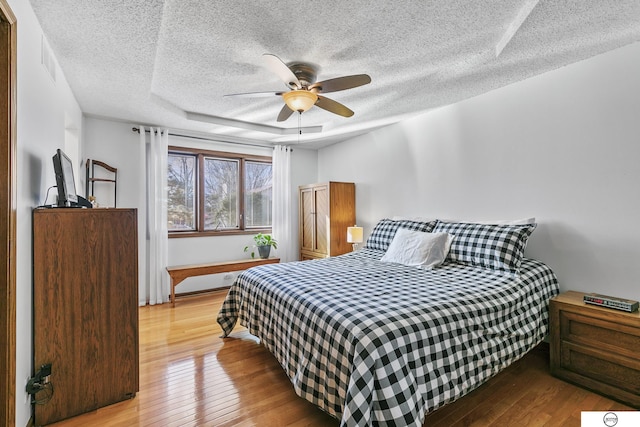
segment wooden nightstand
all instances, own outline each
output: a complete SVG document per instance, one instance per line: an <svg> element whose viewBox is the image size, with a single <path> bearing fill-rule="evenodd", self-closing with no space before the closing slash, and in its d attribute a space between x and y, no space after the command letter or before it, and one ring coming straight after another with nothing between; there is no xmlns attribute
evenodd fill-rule
<svg viewBox="0 0 640 427"><path fill-rule="evenodd" d="M640 312L631 313L585 304L583 300L584 293L570 291L557 296L550 301L550 339L551 343L550 364L552 375L610 397L636 408L640 408Z"/></svg>

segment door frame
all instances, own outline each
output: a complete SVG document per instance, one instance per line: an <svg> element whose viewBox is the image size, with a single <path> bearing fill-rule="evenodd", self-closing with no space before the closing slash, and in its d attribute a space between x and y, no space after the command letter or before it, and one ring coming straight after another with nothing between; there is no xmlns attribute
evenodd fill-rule
<svg viewBox="0 0 640 427"><path fill-rule="evenodd" d="M17 54L17 38L16 18L6 0L0 0L0 180L7 183L6 187L0 186L0 255L0 266L0 372L5 372L7 376L0 387L0 425L13 426L16 422L16 251L17 167L16 118L17 109L16 100Z"/></svg>

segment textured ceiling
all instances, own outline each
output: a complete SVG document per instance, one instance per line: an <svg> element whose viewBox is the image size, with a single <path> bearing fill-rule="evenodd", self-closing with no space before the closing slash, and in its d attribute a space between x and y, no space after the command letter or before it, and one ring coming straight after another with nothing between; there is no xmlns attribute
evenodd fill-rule
<svg viewBox="0 0 640 427"><path fill-rule="evenodd" d="M214 135L231 141L250 140L272 143L300 143L312 147L326 145L424 111L465 99L640 40L640 0L483 0L397 1L353 0L349 1L273 0L242 1L232 0L30 0L48 41L83 111L87 114ZM275 121L283 104L282 97L257 98L223 97L232 93L287 90L286 86L264 65L263 53L275 54L285 62L305 61L319 66L318 81L362 72L371 75L371 84L325 95L351 108L356 114L348 119L315 107L301 116L302 127L322 126L322 132L297 134L298 114L281 123Z"/></svg>

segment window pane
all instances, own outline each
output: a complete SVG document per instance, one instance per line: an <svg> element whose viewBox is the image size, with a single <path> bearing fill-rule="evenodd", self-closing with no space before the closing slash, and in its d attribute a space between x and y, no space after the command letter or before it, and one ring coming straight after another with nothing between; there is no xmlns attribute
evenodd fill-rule
<svg viewBox="0 0 640 427"><path fill-rule="evenodd" d="M187 155L168 154L168 172L167 176L168 186L167 217L169 230L195 230L195 163L196 157Z"/></svg>
<svg viewBox="0 0 640 427"><path fill-rule="evenodd" d="M268 163L251 162L247 161L245 164L245 175L244 180L245 186L244 190L245 204L245 227L270 227L272 224L272 165Z"/></svg>
<svg viewBox="0 0 640 427"><path fill-rule="evenodd" d="M238 212L238 193L239 161L235 160L209 158L205 158L204 185L204 226L206 230L230 229L239 227Z"/></svg>

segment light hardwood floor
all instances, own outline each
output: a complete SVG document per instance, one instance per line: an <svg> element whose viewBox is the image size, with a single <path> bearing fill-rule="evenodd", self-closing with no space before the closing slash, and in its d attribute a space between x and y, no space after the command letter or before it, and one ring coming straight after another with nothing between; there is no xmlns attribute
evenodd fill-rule
<svg viewBox="0 0 640 427"><path fill-rule="evenodd" d="M208 294L179 298L174 309L169 305L140 307L140 390L134 399L122 402L54 424L58 427L97 426L338 426L339 422L295 395L292 386L275 359L242 328L236 327L231 338L221 340L221 329L214 320L226 293L225 289ZM536 349L469 395L428 415L425 426L580 426L580 411L585 410L627 410L631 408L549 376L548 350L543 346ZM98 381L109 372L102 372L86 379Z"/></svg>

